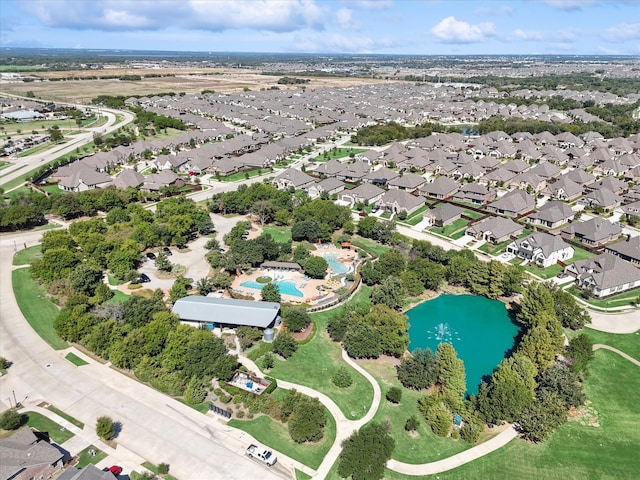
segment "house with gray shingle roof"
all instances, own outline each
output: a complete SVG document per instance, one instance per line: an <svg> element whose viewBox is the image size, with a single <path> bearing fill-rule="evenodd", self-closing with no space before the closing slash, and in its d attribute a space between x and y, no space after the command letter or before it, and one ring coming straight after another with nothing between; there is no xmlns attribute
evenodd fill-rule
<svg viewBox="0 0 640 480"><path fill-rule="evenodd" d="M506 251L526 260L533 262L543 268L557 264L559 262L565 262L573 257L574 253L574 248L567 244L561 237L542 232L537 232L530 235L515 240L507 246Z"/></svg>
<svg viewBox="0 0 640 480"><path fill-rule="evenodd" d="M588 206L592 208L596 208L599 207L606 211L609 211L616 208L621 205L623 198L607 189L608 188L603 188L594 190L586 194L578 200L578 204Z"/></svg>
<svg viewBox="0 0 640 480"><path fill-rule="evenodd" d="M131 187L136 188L140 186L144 181L144 176L140 173L134 170L129 168L124 168L113 181L113 186L117 188L125 189Z"/></svg>
<svg viewBox="0 0 640 480"><path fill-rule="evenodd" d="M339 194L339 199L342 201L348 203L352 206L358 203L373 203L380 199L386 191L372 184L364 184L364 183L350 190L345 190Z"/></svg>
<svg viewBox="0 0 640 480"><path fill-rule="evenodd" d="M492 243L499 243L521 234L524 228L522 226L510 219L502 217L488 217L467 227L466 234Z"/></svg>
<svg viewBox="0 0 640 480"><path fill-rule="evenodd" d="M101 470L93 464L89 464L81 469L71 466L65 469L55 480L114 480L114 474L107 470Z"/></svg>
<svg viewBox="0 0 640 480"><path fill-rule="evenodd" d="M410 215L421 207L425 205L425 199L419 196L415 196L405 191L397 189L391 189L384 193L380 199L376 201L377 205L392 213L398 213L405 210L409 216Z"/></svg>
<svg viewBox="0 0 640 480"><path fill-rule="evenodd" d="M619 257L640 267L640 236L636 236L634 237L628 237L625 239L609 245L605 247L605 252L610 253Z"/></svg>
<svg viewBox="0 0 640 480"><path fill-rule="evenodd" d="M336 176L338 179L346 182L355 183L360 181L364 178L366 174L370 172L370 167L367 163L360 161L356 161L351 163L346 164L343 169L338 172Z"/></svg>
<svg viewBox="0 0 640 480"><path fill-rule="evenodd" d="M458 191L454 196L454 200L480 205L484 205L492 201L496 198L496 193L495 189L491 189L486 185L475 183L466 183L461 185Z"/></svg>
<svg viewBox="0 0 640 480"><path fill-rule="evenodd" d="M329 161L317 164L317 166L312 170L307 171L312 174L317 176L324 175L328 177L337 176L339 172L345 168L345 165L337 160L329 160Z"/></svg>
<svg viewBox="0 0 640 480"><path fill-rule="evenodd" d="M12 480L24 480L42 478L50 478L63 467L64 453L44 440L40 440L28 426L24 426L8 437L0 439L0 478Z"/></svg>
<svg viewBox="0 0 640 480"><path fill-rule="evenodd" d="M64 191L77 192L91 190L97 188L104 188L110 185L112 181L111 177L105 173L99 172L87 167L76 170L71 176L64 178L58 183L58 187Z"/></svg>
<svg viewBox="0 0 640 480"><path fill-rule="evenodd" d="M362 178L365 183L371 183L383 187L387 185L389 181L395 179L399 177L399 173L396 171L388 169L389 168L382 167L368 173Z"/></svg>
<svg viewBox="0 0 640 480"><path fill-rule="evenodd" d="M592 291L594 296L600 298L626 291L640 286L640 269L635 267L630 263L615 255L608 253L602 254L585 260L579 261L567 266L564 271L574 277L578 286Z"/></svg>
<svg viewBox="0 0 640 480"><path fill-rule="evenodd" d="M464 211L464 209L460 207L447 203L443 203L423 213L423 218L430 220L430 226L443 227L450 224L459 219Z"/></svg>
<svg viewBox="0 0 640 480"><path fill-rule="evenodd" d="M394 188L406 191L410 193L414 193L418 189L423 186L426 182L425 178L419 175L412 173L404 173L403 175L395 177L389 181L387 185L389 189L394 189Z"/></svg>
<svg viewBox="0 0 640 480"><path fill-rule="evenodd" d="M568 223L574 218L574 213L566 203L557 201L548 201L535 212L527 217L528 221L535 225L541 225L547 228L552 229L557 228Z"/></svg>
<svg viewBox="0 0 640 480"><path fill-rule="evenodd" d="M499 199L491 204L487 205L487 210L501 215L512 217L516 217L532 211L535 209L535 198L524 190L516 189L508 192Z"/></svg>
<svg viewBox="0 0 640 480"><path fill-rule="evenodd" d="M569 238L575 238L587 244L596 246L603 245L616 239L621 235L622 231L621 227L599 217L595 217L591 219L583 222L574 222L560 232Z"/></svg>
<svg viewBox="0 0 640 480"><path fill-rule="evenodd" d="M292 187L297 190L309 187L314 183L315 179L304 172L290 167L285 170L274 178L273 182L279 190L286 190Z"/></svg>
<svg viewBox="0 0 640 480"><path fill-rule="evenodd" d="M171 170L162 170L157 173L148 175L140 188L144 190L153 191L158 191L165 187L180 187L185 185L184 180Z"/></svg>
<svg viewBox="0 0 640 480"><path fill-rule="evenodd" d="M307 187L307 191L309 195L309 197L313 199L319 197L322 193L326 193L330 195L336 194L344 190L344 183L335 178L329 177L323 180L322 180Z"/></svg>
<svg viewBox="0 0 640 480"><path fill-rule="evenodd" d="M420 189L420 193L425 196L441 199L445 199L453 196L457 192L460 187L459 183L447 177L442 176L435 178L432 182L424 184Z"/></svg>

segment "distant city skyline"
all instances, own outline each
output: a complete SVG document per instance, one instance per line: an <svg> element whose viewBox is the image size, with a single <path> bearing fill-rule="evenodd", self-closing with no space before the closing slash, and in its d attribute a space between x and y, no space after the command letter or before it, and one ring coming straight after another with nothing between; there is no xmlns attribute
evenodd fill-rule
<svg viewBox="0 0 640 480"><path fill-rule="evenodd" d="M13 0L2 0L0 7L0 47L159 50L182 51L302 53L355 53L441 55L531 55L535 54L580 55L640 55L640 0L359 0Z"/></svg>

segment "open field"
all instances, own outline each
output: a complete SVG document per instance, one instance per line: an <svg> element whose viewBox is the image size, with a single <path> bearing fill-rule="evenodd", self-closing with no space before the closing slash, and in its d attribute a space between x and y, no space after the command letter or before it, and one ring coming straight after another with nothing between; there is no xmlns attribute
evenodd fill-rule
<svg viewBox="0 0 640 480"><path fill-rule="evenodd" d="M106 95L150 95L166 92L175 92L198 93L205 89L226 93L240 91L246 88L257 90L277 87L282 90L299 88L299 86L277 85L280 76L263 75L253 70L233 69L210 69L113 69L94 71L37 72L29 76L41 81L8 83L3 84L2 91L13 94L25 95L27 91L32 91L36 97L59 101L87 103L99 93ZM308 77L292 75L296 77L310 79L310 83L305 84L305 88L332 87L377 83L384 83L384 81L370 78L335 77ZM75 80L47 81L52 78L71 78L75 76L126 75L142 75L146 74L175 74L175 77L145 78L139 81L121 81L117 79Z"/></svg>

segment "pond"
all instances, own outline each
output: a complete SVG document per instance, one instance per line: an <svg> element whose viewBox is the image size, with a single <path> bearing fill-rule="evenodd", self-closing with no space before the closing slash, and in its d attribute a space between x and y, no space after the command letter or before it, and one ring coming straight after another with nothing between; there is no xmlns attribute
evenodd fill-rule
<svg viewBox="0 0 640 480"><path fill-rule="evenodd" d="M406 312L410 323L409 334L410 339L409 350L430 348L434 353L439 344L444 342L452 344L465 367L467 394L476 394L483 377L491 374L497 365L502 361L512 348L520 328L509 319L507 310L502 302L472 295L441 295L434 299L423 303Z"/></svg>

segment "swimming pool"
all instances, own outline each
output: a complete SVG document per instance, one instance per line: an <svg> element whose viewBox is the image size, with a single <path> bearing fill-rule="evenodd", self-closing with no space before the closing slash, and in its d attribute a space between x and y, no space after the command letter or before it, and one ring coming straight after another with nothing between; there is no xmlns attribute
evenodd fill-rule
<svg viewBox="0 0 640 480"><path fill-rule="evenodd" d="M281 294L299 297L303 297L304 295L301 291L296 288L296 283L292 280L280 280L271 282L277 285ZM267 284L261 284L253 280L249 281L241 282L240 286L261 290Z"/></svg>
<svg viewBox="0 0 640 480"><path fill-rule="evenodd" d="M329 266L332 270L332 276L334 276L346 273L348 270L348 266L338 260L339 254L335 253L325 253L321 255L327 262Z"/></svg>

